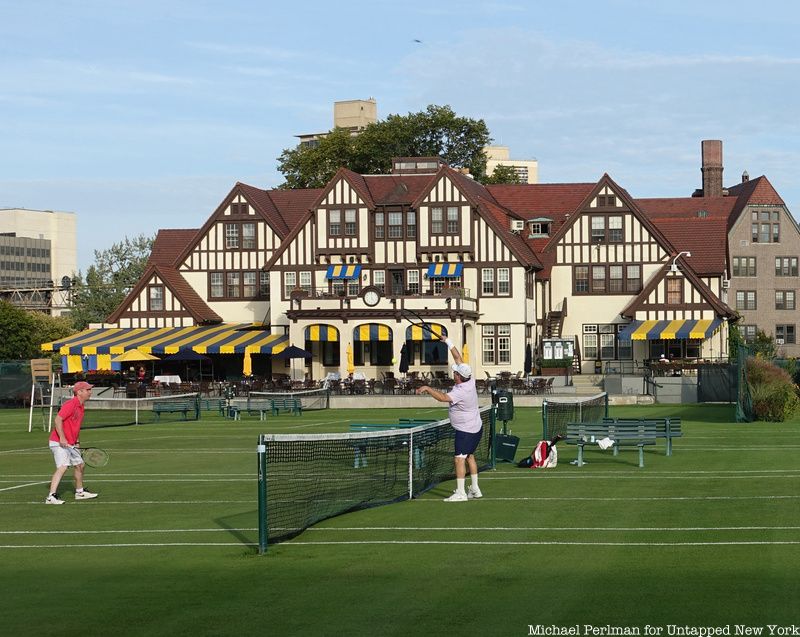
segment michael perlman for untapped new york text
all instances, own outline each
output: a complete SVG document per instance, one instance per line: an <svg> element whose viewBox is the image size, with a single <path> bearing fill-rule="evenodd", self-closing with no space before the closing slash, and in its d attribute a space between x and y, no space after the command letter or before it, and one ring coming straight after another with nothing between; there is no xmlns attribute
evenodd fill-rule
<svg viewBox="0 0 800 637"><path fill-rule="evenodd" d="M789 625L769 624L758 626L735 624L715 626L697 626L673 624L657 625L632 625L624 626L579 624L559 626L560 625L528 625L528 635L539 637L625 637L629 636L656 637L800 637L800 625Z"/></svg>

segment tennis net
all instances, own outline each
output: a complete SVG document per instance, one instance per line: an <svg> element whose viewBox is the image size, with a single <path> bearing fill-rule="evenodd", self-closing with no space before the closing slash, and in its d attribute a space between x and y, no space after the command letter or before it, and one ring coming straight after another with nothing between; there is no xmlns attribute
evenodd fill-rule
<svg viewBox="0 0 800 637"><path fill-rule="evenodd" d="M291 435L287 434L262 434L259 438L259 549L263 554L268 544L291 538L317 522L347 512L400 501L418 496L442 482L454 478L453 455L454 430L447 419L413 428L361 433ZM494 410L491 405L480 409L483 423L482 439L474 455L482 471L493 466Z"/></svg>
<svg viewBox="0 0 800 637"><path fill-rule="evenodd" d="M92 398L84 404L84 417L81 429L130 425L139 424L188 420L198 420L200 416L200 395L196 393L188 393L157 397L135 398ZM71 397L62 396L57 407L58 408Z"/></svg>
<svg viewBox="0 0 800 637"><path fill-rule="evenodd" d="M567 423L574 422L601 422L603 418L608 417L608 396L606 391L596 395L588 397L551 397L543 401L543 430L542 439L550 440L557 435L566 436Z"/></svg>
<svg viewBox="0 0 800 637"><path fill-rule="evenodd" d="M247 409L248 413L256 413L260 411L269 410L272 408L272 401L278 401L295 400L299 401L302 410L312 410L325 409L329 408L330 398L330 390L323 388L309 390L278 392L270 392L252 391L248 394L247 401Z"/></svg>

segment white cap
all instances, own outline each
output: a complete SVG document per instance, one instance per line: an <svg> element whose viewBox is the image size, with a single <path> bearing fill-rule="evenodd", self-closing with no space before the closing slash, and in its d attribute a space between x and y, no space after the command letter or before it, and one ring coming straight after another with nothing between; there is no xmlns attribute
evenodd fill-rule
<svg viewBox="0 0 800 637"><path fill-rule="evenodd" d="M470 366L464 363L460 364L452 364L451 368L453 372L457 372L461 377L467 379L471 378L472 374L472 370Z"/></svg>

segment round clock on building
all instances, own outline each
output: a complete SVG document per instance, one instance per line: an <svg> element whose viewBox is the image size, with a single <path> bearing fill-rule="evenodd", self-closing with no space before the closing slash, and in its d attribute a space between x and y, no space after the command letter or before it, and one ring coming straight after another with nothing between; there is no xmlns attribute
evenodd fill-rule
<svg viewBox="0 0 800 637"><path fill-rule="evenodd" d="M365 304L371 307L376 306L380 301L381 297L380 293L378 289L374 287L367 287L363 292L362 298Z"/></svg>

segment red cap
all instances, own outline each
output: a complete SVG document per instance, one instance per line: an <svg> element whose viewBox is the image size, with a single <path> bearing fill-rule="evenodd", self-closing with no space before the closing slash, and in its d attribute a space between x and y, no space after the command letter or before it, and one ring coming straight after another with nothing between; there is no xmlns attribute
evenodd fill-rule
<svg viewBox="0 0 800 637"><path fill-rule="evenodd" d="M77 393L79 390L86 389L92 389L94 385L92 385L87 382L83 381L78 381L80 382L75 383L73 387L73 393Z"/></svg>

